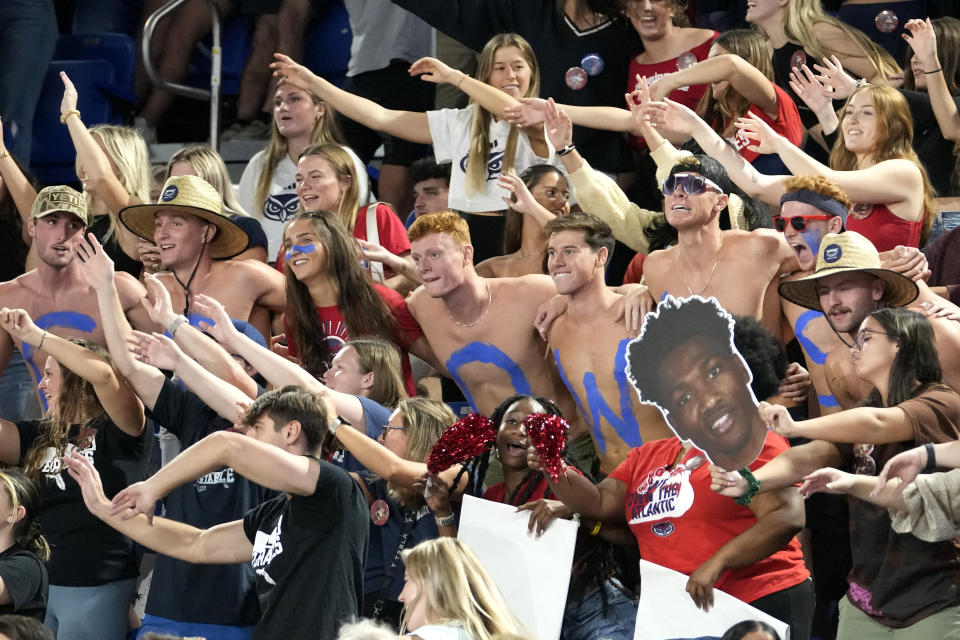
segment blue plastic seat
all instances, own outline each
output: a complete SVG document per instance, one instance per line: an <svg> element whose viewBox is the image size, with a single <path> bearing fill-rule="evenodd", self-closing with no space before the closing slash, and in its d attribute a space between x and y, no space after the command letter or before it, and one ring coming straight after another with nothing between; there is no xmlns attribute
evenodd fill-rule
<svg viewBox="0 0 960 640"><path fill-rule="evenodd" d="M133 39L126 34L114 33L97 33L85 35L71 35L61 36L57 42L53 60L104 60L111 64L114 70L114 83L102 87L114 98L132 104L136 102L133 85L136 61L136 48Z"/></svg>
<svg viewBox="0 0 960 640"><path fill-rule="evenodd" d="M352 37L349 21L349 16L342 0L330 4L324 13L316 17L307 31L304 44L304 55L305 65L315 73L338 86L342 86L345 79L349 60Z"/></svg>

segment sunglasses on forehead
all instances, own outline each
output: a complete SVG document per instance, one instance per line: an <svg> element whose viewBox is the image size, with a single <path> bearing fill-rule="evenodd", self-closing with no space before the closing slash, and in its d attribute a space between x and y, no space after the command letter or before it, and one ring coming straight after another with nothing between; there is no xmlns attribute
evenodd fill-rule
<svg viewBox="0 0 960 640"><path fill-rule="evenodd" d="M662 193L665 195L670 195L674 193L678 185L682 187L684 192L688 195L699 195L709 189L716 191L717 193L724 194L723 190L715 183L708 179L700 175L684 173L677 173L667 177L662 186Z"/></svg>
<svg viewBox="0 0 960 640"><path fill-rule="evenodd" d="M807 216L795 216L788 218L780 216L774 216L773 219L774 228L779 232L785 232L788 223L794 230L800 232L806 230L807 220L817 220L826 221L836 216L830 215L809 215Z"/></svg>

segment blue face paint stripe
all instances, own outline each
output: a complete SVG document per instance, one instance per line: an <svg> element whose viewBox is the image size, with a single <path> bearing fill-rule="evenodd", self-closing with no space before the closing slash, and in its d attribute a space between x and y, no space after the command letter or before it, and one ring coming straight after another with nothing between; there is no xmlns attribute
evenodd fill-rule
<svg viewBox="0 0 960 640"><path fill-rule="evenodd" d="M533 395L533 391L523 372L515 362L501 350L492 344L477 342L472 342L453 352L445 363L448 373L462 391L466 399L475 411L479 411L472 395L458 372L460 368L468 364L475 363L491 364L505 371L510 378L515 393Z"/></svg>
<svg viewBox="0 0 960 640"><path fill-rule="evenodd" d="M827 357L827 353L823 351L809 338L804 333L808 324L820 317L825 317L821 311L808 310L799 316L794 326L794 334L806 354L812 362L818 365L823 365Z"/></svg>
<svg viewBox="0 0 960 640"><path fill-rule="evenodd" d="M97 323L91 316L73 311L55 311L42 315L34 320L35 325L44 330L49 330L55 327L61 327L90 334L97 328ZM38 384L43 377L41 369L33 359L35 348L22 342L22 355L35 376L35 383ZM44 410L50 409L43 394L39 394Z"/></svg>
<svg viewBox="0 0 960 640"><path fill-rule="evenodd" d="M316 245L312 243L308 244L302 245L293 244L285 253L285 259L289 260L292 254L296 251L302 254L306 254L315 253L317 250Z"/></svg>
<svg viewBox="0 0 960 640"><path fill-rule="evenodd" d="M819 250L823 235L824 235L822 230L813 230L808 227L808 228L801 232L799 232L801 236L804 240L813 256L817 256L819 254Z"/></svg>
<svg viewBox="0 0 960 640"><path fill-rule="evenodd" d="M818 395L817 398L819 404L821 408L829 408L840 407L839 403L833 395Z"/></svg>
<svg viewBox="0 0 960 640"><path fill-rule="evenodd" d="M574 399L582 415L585 416L592 415L592 412L588 412L584 406L580 398L571 385L567 375L562 365L558 350L554 349L554 357L557 368L562 381ZM591 431L598 450L602 453L606 453L606 442L601 430L593 428L591 422Z"/></svg>

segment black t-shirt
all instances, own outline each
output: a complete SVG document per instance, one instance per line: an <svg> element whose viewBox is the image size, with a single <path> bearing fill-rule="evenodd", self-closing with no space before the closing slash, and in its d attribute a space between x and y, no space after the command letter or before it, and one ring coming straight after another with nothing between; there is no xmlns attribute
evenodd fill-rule
<svg viewBox="0 0 960 640"><path fill-rule="evenodd" d="M926 169L937 196L960 196L956 173L956 160L953 154L954 142L944 137L935 117L929 97L927 93L901 89L901 93L906 98L913 121L914 131L913 148ZM960 110L960 97L955 97L954 102Z"/></svg>
<svg viewBox="0 0 960 640"><path fill-rule="evenodd" d="M368 533L368 506L360 488L348 473L324 461L317 461L320 467L315 491L309 496L279 496L251 510L244 518L244 532L253 544L252 565L257 575L257 587L262 615L251 640L326 640L335 638L340 625L360 612L363 595L363 563Z"/></svg>
<svg viewBox="0 0 960 640"><path fill-rule="evenodd" d="M250 216L233 215L229 218L240 227L247 234L249 241L246 249L251 249L261 247L267 250L268 246L268 241L265 233L259 220Z"/></svg>
<svg viewBox="0 0 960 640"><path fill-rule="evenodd" d="M23 240L20 221L16 209L12 207L7 207L9 218L0 218L0 282L5 282L24 274L25 262L28 247Z"/></svg>
<svg viewBox="0 0 960 640"><path fill-rule="evenodd" d="M0 615L15 614L34 618L42 622L46 611L48 591L48 578L47 571L42 561L35 554L15 545L0 553L0 578L11 597L13 603L0 605Z"/></svg>
<svg viewBox="0 0 960 640"><path fill-rule="evenodd" d="M158 553L146 607L147 614L183 622L247 626L255 624L259 617L259 607L255 587L254 573L249 563L215 565L191 564ZM246 512L275 494L235 473L230 467L224 467L174 490L164 499L165 517L203 529L242 518ZM197 396L168 379L164 383L150 417L179 438L185 449L213 432L231 428L231 423L221 418ZM203 594L201 598L185 597L184 588L188 585L192 593Z"/></svg>
<svg viewBox="0 0 960 640"><path fill-rule="evenodd" d="M93 234L104 247L106 253L114 262L115 270L128 273L135 278L139 278L142 268L142 263L128 256L119 244L115 235L105 242L104 239L109 230L110 223L109 215L100 215L95 218L93 223L88 227L87 232Z"/></svg>
<svg viewBox="0 0 960 640"><path fill-rule="evenodd" d="M138 572L130 540L91 514L84 503L79 486L67 473L57 452L52 448L47 448L41 465L39 483L42 501L40 520L43 533L51 548L51 556L48 565L50 583L59 586L96 586L106 582L136 577ZM86 443L80 452L92 460L101 477L105 494L109 499L122 489L145 478L146 441L152 435L145 428L143 436L134 437L124 433L104 414L87 425L82 436ZM40 420L18 422L21 463L25 463L29 449L45 427ZM74 425L65 453L76 450L80 428Z"/></svg>

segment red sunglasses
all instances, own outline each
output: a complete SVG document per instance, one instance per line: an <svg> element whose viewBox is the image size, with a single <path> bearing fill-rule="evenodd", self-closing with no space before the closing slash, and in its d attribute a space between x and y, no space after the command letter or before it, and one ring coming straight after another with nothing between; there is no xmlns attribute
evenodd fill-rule
<svg viewBox="0 0 960 640"><path fill-rule="evenodd" d="M784 232L788 224L796 231L801 232L805 230L807 225L807 220L819 220L826 221L837 216L829 215L808 215L806 216L795 216L787 218L780 216L774 216L773 219L774 228L779 232Z"/></svg>

